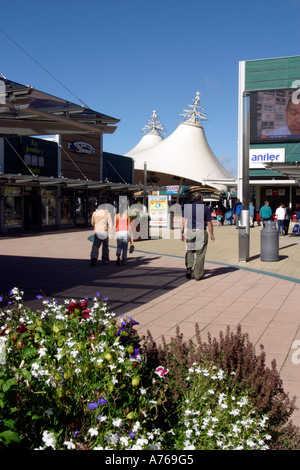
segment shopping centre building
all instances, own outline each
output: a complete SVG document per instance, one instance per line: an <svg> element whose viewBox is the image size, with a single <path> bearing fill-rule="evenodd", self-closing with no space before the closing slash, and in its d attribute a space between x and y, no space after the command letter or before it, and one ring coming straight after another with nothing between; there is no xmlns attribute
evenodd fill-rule
<svg viewBox="0 0 300 470"><path fill-rule="evenodd" d="M103 135L113 133L119 120L80 106L6 79L0 79L0 86L0 137L0 233L19 230L39 230L89 225L92 213L98 205L105 201L114 205L120 194L128 196L129 200L134 192L140 189L140 185L134 185L134 164L131 158L109 153L103 151Z"/></svg>
<svg viewBox="0 0 300 470"><path fill-rule="evenodd" d="M244 125L243 120L245 103L244 96L249 95L250 118L249 127L249 179L250 185L249 198L258 210L267 199L274 213L281 202L288 204L295 215L300 208L300 141L300 55L292 57L286 57L244 61L239 63L239 156L238 193L242 200L243 172L243 139Z"/></svg>

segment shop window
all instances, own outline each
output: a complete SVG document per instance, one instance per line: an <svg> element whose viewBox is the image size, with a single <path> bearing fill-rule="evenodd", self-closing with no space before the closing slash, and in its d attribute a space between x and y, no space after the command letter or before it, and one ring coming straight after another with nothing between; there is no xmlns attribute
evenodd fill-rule
<svg viewBox="0 0 300 470"><path fill-rule="evenodd" d="M4 190L4 228L13 228L22 227L22 200L21 187L5 187Z"/></svg>
<svg viewBox="0 0 300 470"><path fill-rule="evenodd" d="M46 226L49 225L54 225L56 222L56 191L54 190L45 190L41 192L41 211L42 225Z"/></svg>
<svg viewBox="0 0 300 470"><path fill-rule="evenodd" d="M74 196L72 195L62 195L60 199L61 201L61 224L73 224L74 222Z"/></svg>

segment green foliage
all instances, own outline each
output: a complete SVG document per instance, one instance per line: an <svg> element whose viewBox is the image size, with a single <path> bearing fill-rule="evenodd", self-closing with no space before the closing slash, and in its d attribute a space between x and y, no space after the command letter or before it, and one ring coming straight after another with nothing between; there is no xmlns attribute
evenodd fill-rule
<svg viewBox="0 0 300 470"><path fill-rule="evenodd" d="M268 376L261 357L257 359L249 345L245 346L243 336L227 338L220 343L184 342L179 334L168 344L157 347L150 336L144 343L135 330L136 321L129 317L117 317L108 309L107 300L98 295L93 299L89 308L86 300L69 300L60 306L55 300L43 299L41 311L33 312L23 306L21 292L16 288L11 291L12 303L0 313L0 394L0 447L11 449L68 449L81 450L100 449L133 450L156 449L166 450L201 449L247 449L286 448L289 434L289 447L297 448L299 435L294 428L289 428L288 434L280 430L283 420L286 424L293 408L279 398L280 381L274 370ZM262 373L272 387L271 393L259 379ZM280 411L280 419L275 417L275 409ZM246 366L252 379L246 376Z"/></svg>

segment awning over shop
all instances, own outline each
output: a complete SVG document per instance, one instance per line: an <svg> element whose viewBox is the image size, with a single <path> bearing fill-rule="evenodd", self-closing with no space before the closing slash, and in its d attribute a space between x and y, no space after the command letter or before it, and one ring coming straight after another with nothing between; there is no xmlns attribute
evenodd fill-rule
<svg viewBox="0 0 300 470"><path fill-rule="evenodd" d="M294 183L298 183L300 186L300 163L298 162L275 163L274 163L273 162L264 164L265 168L270 169L275 172L280 174L285 177L289 178L290 180L294 180Z"/></svg>
<svg viewBox="0 0 300 470"><path fill-rule="evenodd" d="M73 188L93 190L127 191L131 192L140 191L144 189L142 185L136 185L121 183L105 182L88 180L72 179L61 177L57 178L26 175L8 174L0 173L0 186L13 184L16 185L30 185L43 187L48 186L59 186L69 188ZM159 188L151 187L147 187L146 191L156 190Z"/></svg>
<svg viewBox="0 0 300 470"><path fill-rule="evenodd" d="M41 92L30 86L26 86L0 77L0 137L45 135L89 133L95 133L112 134L116 129L116 125L120 120L95 111L85 106L78 105L60 98Z"/></svg>

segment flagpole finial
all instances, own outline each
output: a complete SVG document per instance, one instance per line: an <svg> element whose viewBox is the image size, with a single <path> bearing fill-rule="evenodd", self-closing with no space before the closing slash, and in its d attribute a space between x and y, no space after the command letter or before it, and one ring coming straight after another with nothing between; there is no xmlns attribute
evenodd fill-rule
<svg viewBox="0 0 300 470"><path fill-rule="evenodd" d="M157 115L157 111L153 109L151 118L148 121L146 125L142 128L142 132L145 134L155 134L161 136L166 133L166 130L162 123Z"/></svg>
<svg viewBox="0 0 300 470"><path fill-rule="evenodd" d="M192 100L193 104L187 106L191 109L183 110L185 114L180 114L183 118L184 116L185 120L184 122L192 124L201 124L201 121L207 120L206 116L207 115L203 112L204 108L200 106L200 94L199 90L196 94L195 98Z"/></svg>

